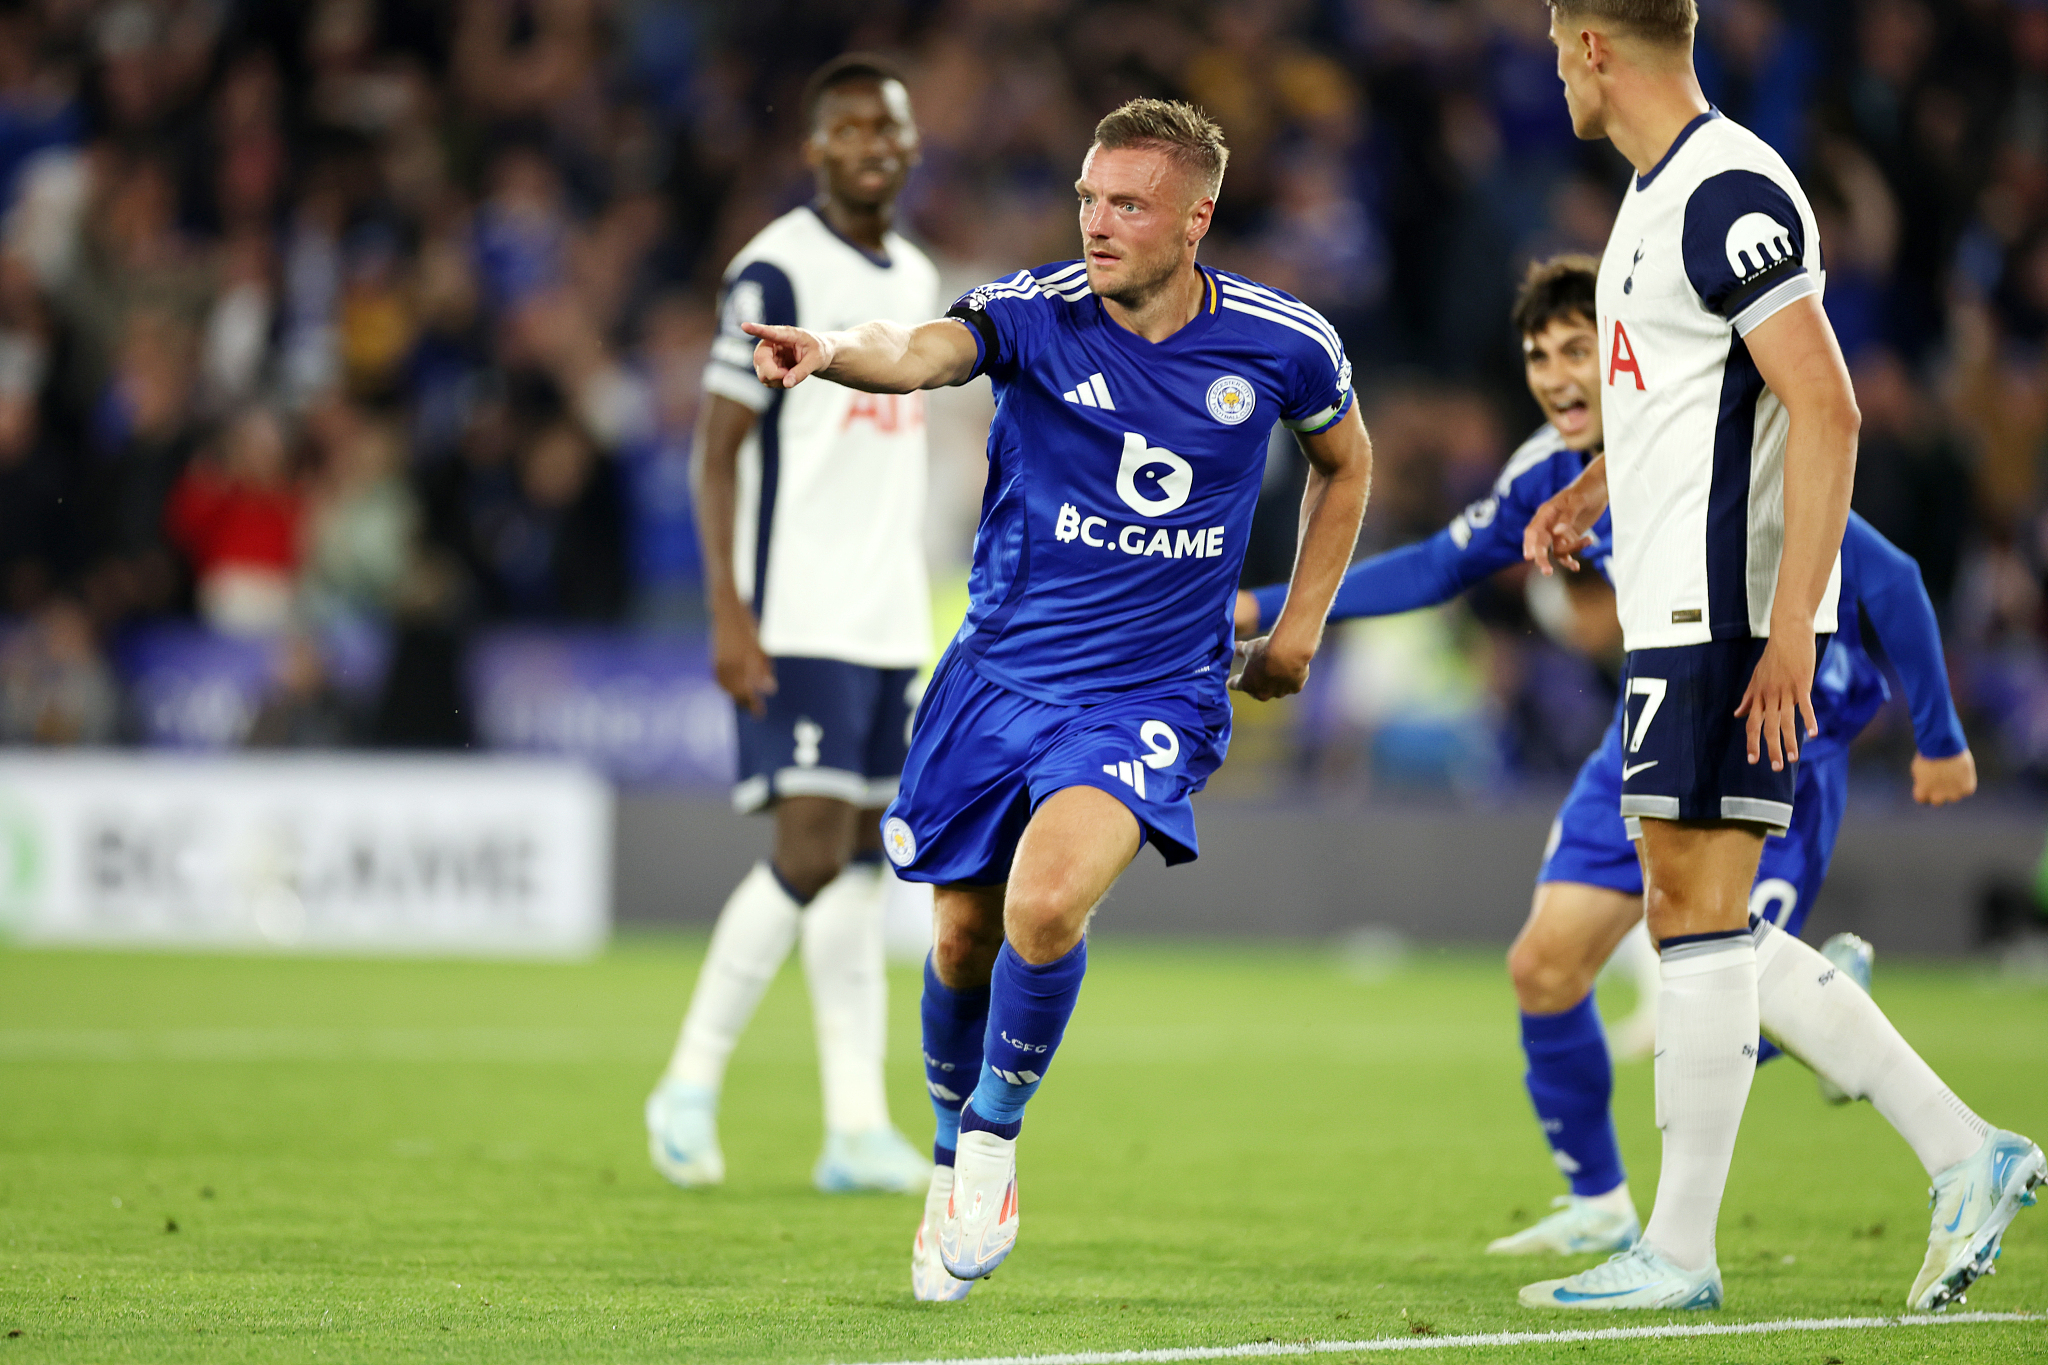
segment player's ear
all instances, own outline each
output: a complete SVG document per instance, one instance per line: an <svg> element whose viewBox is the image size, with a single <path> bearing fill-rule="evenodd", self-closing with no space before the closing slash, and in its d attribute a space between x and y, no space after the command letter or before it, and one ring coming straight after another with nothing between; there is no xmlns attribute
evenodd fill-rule
<svg viewBox="0 0 2048 1365"><path fill-rule="evenodd" d="M1192 247L1199 243L1206 235L1212 222L1215 203L1213 196L1205 195L1193 206L1189 216L1187 232L1187 244Z"/></svg>
<svg viewBox="0 0 2048 1365"><path fill-rule="evenodd" d="M1581 56L1587 68L1593 72L1605 74L1609 71L1614 53L1613 45L1606 35L1590 29L1580 30L1578 37Z"/></svg>

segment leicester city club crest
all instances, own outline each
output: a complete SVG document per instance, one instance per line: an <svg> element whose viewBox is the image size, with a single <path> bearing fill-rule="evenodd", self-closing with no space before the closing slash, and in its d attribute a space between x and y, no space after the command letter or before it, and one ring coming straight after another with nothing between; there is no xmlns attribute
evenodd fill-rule
<svg viewBox="0 0 2048 1365"><path fill-rule="evenodd" d="M1207 407L1212 416L1218 421L1228 425L1239 425L1251 416L1256 403L1255 392L1248 380L1235 375L1227 375L1216 380L1210 387L1207 394Z"/></svg>
<svg viewBox="0 0 2048 1365"><path fill-rule="evenodd" d="M899 867L907 867L916 857L917 843L914 835L907 823L899 817L890 817L885 823L883 829L884 848L891 861Z"/></svg>

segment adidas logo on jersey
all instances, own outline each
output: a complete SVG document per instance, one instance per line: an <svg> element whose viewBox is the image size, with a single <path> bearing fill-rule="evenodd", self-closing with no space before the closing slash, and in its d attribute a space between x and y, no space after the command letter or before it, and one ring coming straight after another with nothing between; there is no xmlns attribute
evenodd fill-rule
<svg viewBox="0 0 2048 1365"><path fill-rule="evenodd" d="M1099 371L1061 396L1066 402L1113 411L1115 407L1102 376Z"/></svg>

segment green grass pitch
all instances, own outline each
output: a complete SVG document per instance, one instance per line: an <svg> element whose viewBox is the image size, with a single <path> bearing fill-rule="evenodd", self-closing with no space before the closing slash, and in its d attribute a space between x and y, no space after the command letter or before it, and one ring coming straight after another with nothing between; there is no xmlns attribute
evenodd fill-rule
<svg viewBox="0 0 2048 1365"><path fill-rule="evenodd" d="M0 1365L15 1361L605 1360L849 1362L1612 1326L1519 1310L1516 1285L1565 1263L1485 1258L1483 1243L1542 1210L1559 1188L1521 1094L1511 999L1496 954L1425 953L1385 980L1361 980L1323 950L1265 945L1158 945L1117 940L1111 911L1069 1039L1032 1111L1021 1150L1023 1237L1009 1264L962 1305L914 1304L906 1271L915 1200L818 1195L807 1186L820 1135L808 1010L794 968L777 982L736 1058L722 1116L731 1183L708 1193L671 1189L646 1166L639 1106L669 1048L702 941L630 938L599 962L577 966L0 952ZM1759 1075L1727 1199L1720 1246L1730 1321L1897 1314L1926 1236L1923 1173L1870 1107L1824 1108L1806 1071L1779 1061ZM1879 959L1879 999L1963 1095L2001 1124L2048 1136L2048 991L1967 967L1910 966ZM1421 1351L1404 1360L1887 1361L2048 1359L2048 1320L1732 1338ZM2024 1214L2007 1238L2003 1272L1970 1296L1971 1309L2048 1312L2048 1208ZM921 1141L931 1129L915 1062L916 976L894 975L892 1095L899 1122ZM1618 1114L1638 1200L1647 1213L1657 1158L1646 1063L1619 1067Z"/></svg>

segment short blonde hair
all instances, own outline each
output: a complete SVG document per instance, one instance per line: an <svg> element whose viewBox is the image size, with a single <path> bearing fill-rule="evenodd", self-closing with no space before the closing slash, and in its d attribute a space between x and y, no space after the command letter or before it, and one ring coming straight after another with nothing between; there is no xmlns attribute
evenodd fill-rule
<svg viewBox="0 0 2048 1365"><path fill-rule="evenodd" d="M1193 174L1211 198L1218 196L1230 153L1222 128L1199 108L1184 102L1140 97L1129 101L1101 119L1095 131L1094 144L1105 149L1154 148L1164 151L1177 164Z"/></svg>
<svg viewBox="0 0 2048 1365"><path fill-rule="evenodd" d="M1664 45L1685 45L1692 41L1698 17L1696 0L1547 0L1552 12L1561 17L1590 17L1610 21L1649 41Z"/></svg>

